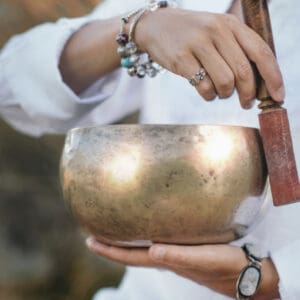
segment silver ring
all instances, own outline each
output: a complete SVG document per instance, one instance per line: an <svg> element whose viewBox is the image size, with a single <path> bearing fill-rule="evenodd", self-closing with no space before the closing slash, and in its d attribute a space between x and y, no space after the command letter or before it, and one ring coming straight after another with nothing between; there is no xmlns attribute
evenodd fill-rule
<svg viewBox="0 0 300 300"><path fill-rule="evenodd" d="M189 83L193 86L197 86L206 76L207 74L204 68L201 68L193 77L189 79Z"/></svg>

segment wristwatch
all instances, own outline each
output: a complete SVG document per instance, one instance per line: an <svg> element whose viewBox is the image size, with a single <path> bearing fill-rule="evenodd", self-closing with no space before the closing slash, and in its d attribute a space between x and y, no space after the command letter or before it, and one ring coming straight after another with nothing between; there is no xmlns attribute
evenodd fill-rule
<svg viewBox="0 0 300 300"><path fill-rule="evenodd" d="M247 300L254 295L257 291L259 287L261 280L261 258L257 255L253 245L251 244L243 244L242 248L249 262L247 266L242 270L238 278L236 286L236 300Z"/></svg>

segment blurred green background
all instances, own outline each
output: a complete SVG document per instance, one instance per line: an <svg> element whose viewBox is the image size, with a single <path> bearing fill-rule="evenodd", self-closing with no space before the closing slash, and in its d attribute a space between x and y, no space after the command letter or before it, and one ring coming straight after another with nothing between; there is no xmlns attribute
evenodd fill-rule
<svg viewBox="0 0 300 300"><path fill-rule="evenodd" d="M59 185L58 170L60 155L64 141L64 136L47 136L37 139L26 136L16 132L0 120L0 245L0 299L11 300L88 300L97 289L106 286L118 285L124 271L123 267L100 258L88 252L84 244L84 237L80 230L69 215L64 206ZM53 21L62 16L71 17L83 15L89 12L101 0L0 0L0 48L14 34L22 32L35 25L47 21Z"/></svg>

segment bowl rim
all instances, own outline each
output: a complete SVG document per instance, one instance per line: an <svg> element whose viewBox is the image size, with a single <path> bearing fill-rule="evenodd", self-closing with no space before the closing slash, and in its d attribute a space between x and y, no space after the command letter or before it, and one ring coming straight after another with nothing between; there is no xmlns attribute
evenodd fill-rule
<svg viewBox="0 0 300 300"><path fill-rule="evenodd" d="M90 130L103 128L132 127L143 127L147 128L154 127L183 127L181 128L187 127L185 128L194 127L213 127L217 128L221 127L226 128L238 128L242 130L251 130L255 131L260 132L260 129L257 127L245 126L239 125L217 124L165 124L151 123L145 124L133 123L131 124L127 123L125 124L111 124L95 125L80 127L75 127L71 129L67 132L67 134L71 133L80 132L88 129Z"/></svg>

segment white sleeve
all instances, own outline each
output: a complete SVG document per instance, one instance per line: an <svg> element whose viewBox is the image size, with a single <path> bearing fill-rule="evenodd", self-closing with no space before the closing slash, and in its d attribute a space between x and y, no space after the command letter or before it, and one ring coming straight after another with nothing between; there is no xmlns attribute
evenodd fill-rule
<svg viewBox="0 0 300 300"><path fill-rule="evenodd" d="M283 72L288 96L285 105L289 112L290 121L293 137L294 147L297 163L298 170L300 170L300 133L299 112L300 114L299 98L296 87L299 86L299 71L300 57L299 53L300 45L300 32L299 28L300 8L300 2L297 0L290 0L288 7L284 1L274 1L270 6L270 12L276 22L273 22L273 28L275 35L276 47L281 68ZM278 210L285 210L285 218L274 219L274 224L279 223L283 232L276 232L279 236L273 238L278 239L285 239L282 246L271 252L271 257L277 269L280 279L279 287L282 300L300 300L300 211L300 203L297 203L275 209Z"/></svg>
<svg viewBox="0 0 300 300"><path fill-rule="evenodd" d="M62 19L55 23L46 23L14 37L6 44L0 54L0 116L17 129L28 134L37 135L48 133L62 133L75 126L83 118L94 109L112 96L119 82L122 71L118 70L102 78L78 97L63 81L58 66L61 53L67 41L73 33L92 20L108 18L125 12L142 5L144 1L140 0L118 1L108 0L95 9L93 13L82 18L68 19Z"/></svg>
<svg viewBox="0 0 300 300"><path fill-rule="evenodd" d="M280 279L279 287L280 291L281 299L284 300L296 300L300 299L300 286L299 282L300 276L300 261L299 257L300 249L300 240L296 240L295 242L291 243L280 249L271 254L272 259L277 269Z"/></svg>

